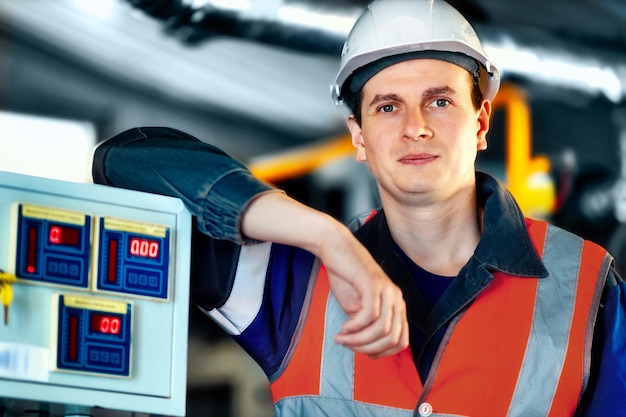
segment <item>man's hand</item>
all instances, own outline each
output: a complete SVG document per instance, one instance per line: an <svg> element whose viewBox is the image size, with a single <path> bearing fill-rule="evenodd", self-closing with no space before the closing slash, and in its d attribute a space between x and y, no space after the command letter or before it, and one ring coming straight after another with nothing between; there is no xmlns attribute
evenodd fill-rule
<svg viewBox="0 0 626 417"><path fill-rule="evenodd" d="M405 304L401 290L392 282L363 246L346 230L339 230L326 240L322 252L318 254L324 263L328 273L331 288L340 305L350 318L342 325L340 333L336 337L334 341L354 351L376 357L391 355L408 347L408 327Z"/></svg>
<svg viewBox="0 0 626 417"><path fill-rule="evenodd" d="M401 291L382 270L368 252L344 225L327 215L303 205L281 193L268 193L257 197L246 210L242 220L242 233L249 238L280 243L300 247L313 253L321 259L327 270L332 291L338 302L349 318L342 326L340 332L334 341L356 352L366 354L372 357L380 357L394 354L408 347L408 327L405 304Z"/></svg>

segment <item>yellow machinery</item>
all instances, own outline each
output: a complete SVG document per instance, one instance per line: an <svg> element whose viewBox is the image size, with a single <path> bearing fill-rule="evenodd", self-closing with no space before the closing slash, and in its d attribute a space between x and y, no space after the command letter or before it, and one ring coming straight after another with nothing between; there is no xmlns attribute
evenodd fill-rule
<svg viewBox="0 0 626 417"><path fill-rule="evenodd" d="M505 112L506 142L505 161L506 183L508 188L514 196L526 216L538 218L545 218L553 213L556 199L555 185L550 175L550 162L547 157L541 155L532 157L532 148L531 119L527 99L523 90L512 84L503 84L493 103L494 111L501 107Z"/></svg>

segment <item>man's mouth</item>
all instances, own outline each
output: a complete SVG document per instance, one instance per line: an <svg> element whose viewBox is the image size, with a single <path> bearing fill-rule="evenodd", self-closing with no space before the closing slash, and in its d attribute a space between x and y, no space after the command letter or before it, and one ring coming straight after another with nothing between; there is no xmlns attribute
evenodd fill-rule
<svg viewBox="0 0 626 417"><path fill-rule="evenodd" d="M399 162L406 164L424 164L432 161L438 157L432 154L426 153L417 153L415 154L408 154L399 159Z"/></svg>

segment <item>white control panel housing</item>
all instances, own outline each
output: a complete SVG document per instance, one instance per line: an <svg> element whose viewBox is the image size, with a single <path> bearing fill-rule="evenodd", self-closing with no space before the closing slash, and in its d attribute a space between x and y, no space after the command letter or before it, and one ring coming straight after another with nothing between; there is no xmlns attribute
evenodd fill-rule
<svg viewBox="0 0 626 417"><path fill-rule="evenodd" d="M5 325L0 305L0 405L7 415L132 415L141 414L185 416L191 229L191 216L179 199L99 185L67 182L4 172L0 172L0 270L17 278L11 285L13 295Z"/></svg>

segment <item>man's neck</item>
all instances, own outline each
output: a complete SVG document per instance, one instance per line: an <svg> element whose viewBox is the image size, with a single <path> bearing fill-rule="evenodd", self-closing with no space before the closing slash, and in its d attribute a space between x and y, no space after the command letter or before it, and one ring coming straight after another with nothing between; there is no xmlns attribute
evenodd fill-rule
<svg viewBox="0 0 626 417"><path fill-rule="evenodd" d="M395 242L413 261L424 269L435 274L445 276L456 276L473 254L479 242L482 228L482 209L477 206L475 191L465 196L458 196L445 202L422 205L414 205L388 204L384 205L385 213L391 234Z"/></svg>

